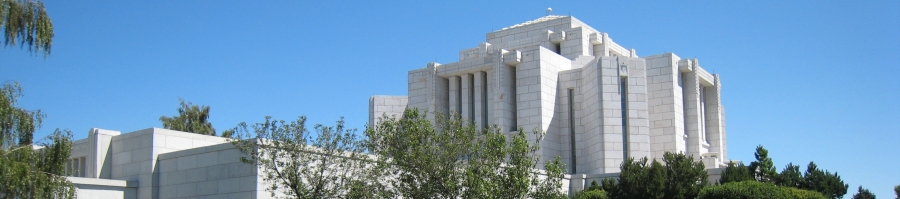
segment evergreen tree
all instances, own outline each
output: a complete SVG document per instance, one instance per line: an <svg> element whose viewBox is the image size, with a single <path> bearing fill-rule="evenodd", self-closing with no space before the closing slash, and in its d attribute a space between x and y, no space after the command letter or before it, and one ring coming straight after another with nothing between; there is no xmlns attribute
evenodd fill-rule
<svg viewBox="0 0 900 199"><path fill-rule="evenodd" d="M896 199L900 199L900 185L896 185L894 188L895 196L896 194Z"/></svg>
<svg viewBox="0 0 900 199"><path fill-rule="evenodd" d="M612 198L637 198L656 199L665 197L666 181L666 169L657 161L648 162L646 157L636 161L632 157L622 163L617 188L617 192L608 192Z"/></svg>
<svg viewBox="0 0 900 199"><path fill-rule="evenodd" d="M768 157L768 151L761 145L756 147L756 151L754 154L756 161L751 162L750 166L750 170L757 181L764 182L773 182L777 174L774 164L771 158Z"/></svg>
<svg viewBox="0 0 900 199"><path fill-rule="evenodd" d="M730 162L722 173L722 174L718 182L719 184L723 184L731 182L739 182L751 180L755 180L750 172L749 168L742 163L737 164Z"/></svg>
<svg viewBox="0 0 900 199"><path fill-rule="evenodd" d="M853 199L874 199L876 198L874 194L872 193L867 189L865 189L860 186L859 185L858 192L859 193L854 194L852 198Z"/></svg>
<svg viewBox="0 0 900 199"><path fill-rule="evenodd" d="M821 193L827 197L836 199L841 198L847 193L848 185L843 182L838 174L820 170L814 162L810 162L804 175L804 189L816 191Z"/></svg>
<svg viewBox="0 0 900 199"><path fill-rule="evenodd" d="M777 177L775 181L776 185L800 188L804 187L804 180L801 172L798 165L794 165L790 162Z"/></svg>
<svg viewBox="0 0 900 199"><path fill-rule="evenodd" d="M703 163L694 160L692 156L687 156L682 153L677 153L665 152L663 159L665 163L666 173L666 179L665 198L680 199L691 199L696 198L702 188L706 187L708 184L708 176Z"/></svg>

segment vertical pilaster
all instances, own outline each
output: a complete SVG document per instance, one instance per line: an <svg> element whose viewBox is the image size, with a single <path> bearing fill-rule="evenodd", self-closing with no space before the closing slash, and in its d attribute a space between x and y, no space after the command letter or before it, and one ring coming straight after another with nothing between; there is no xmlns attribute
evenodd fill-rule
<svg viewBox="0 0 900 199"><path fill-rule="evenodd" d="M463 74L460 79L462 88L461 87L462 92L461 96L462 108L461 114L463 119L468 122L472 122L474 117L473 112L473 84L473 79L472 74Z"/></svg>
<svg viewBox="0 0 900 199"><path fill-rule="evenodd" d="M474 78L474 120L476 124L479 129L483 128L489 124L485 124L487 115L486 112L486 102L485 98L486 92L486 76L484 72L476 72L473 74Z"/></svg>
<svg viewBox="0 0 900 199"><path fill-rule="evenodd" d="M461 110L461 101L460 96L461 98L460 87L460 77L458 76L453 76L449 77L449 100L450 114L451 118L454 114L460 114Z"/></svg>

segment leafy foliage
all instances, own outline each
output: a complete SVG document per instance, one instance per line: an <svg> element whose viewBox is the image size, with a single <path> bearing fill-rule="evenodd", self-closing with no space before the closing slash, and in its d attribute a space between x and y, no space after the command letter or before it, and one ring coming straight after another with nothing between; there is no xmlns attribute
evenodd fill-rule
<svg viewBox="0 0 900 199"><path fill-rule="evenodd" d="M751 162L750 166L750 170L754 178L761 182L774 182L777 173L773 163L772 159L768 157L768 151L761 145L756 147L756 151L754 154L756 161Z"/></svg>
<svg viewBox="0 0 900 199"><path fill-rule="evenodd" d="M15 82L14 84L5 84L0 91L0 198L64 198L69 199L74 198L75 188L65 177L65 164L70 156L72 143L70 132L57 130L51 135L38 144L38 149L34 149L33 134L40 125L44 116L40 111L29 111L15 106L17 101L21 94L22 88Z"/></svg>
<svg viewBox="0 0 900 199"><path fill-rule="evenodd" d="M722 174L720 178L718 183L723 184L733 182L751 181L755 181L748 167L741 163L736 164L730 161L725 169Z"/></svg>
<svg viewBox="0 0 900 199"><path fill-rule="evenodd" d="M42 54L44 58L48 57L51 50L52 40L54 35L52 23L42 2L30 0L0 0L0 29L3 29L4 35L4 46L14 46L18 44L28 47L29 52Z"/></svg>
<svg viewBox="0 0 900 199"><path fill-rule="evenodd" d="M162 116L159 120L162 122L164 128L174 130L194 133L206 135L216 135L216 132L211 123L208 121L210 108L207 106L202 106L194 105L190 102L185 103L184 99L179 99L180 103L180 108L178 108L178 115L171 117Z"/></svg>
<svg viewBox="0 0 900 199"><path fill-rule="evenodd" d="M273 197L281 194L295 198L331 198L364 197L366 193L373 193L380 184L373 182L376 178L366 175L365 168L370 161L369 156L363 153L365 149L365 140L356 136L355 129L345 129L343 119L339 120L336 126L315 125L315 133L310 132L305 125L306 118L302 116L293 121L274 120L267 116L264 122L251 125L244 123L235 128L236 138L231 142L248 157L242 157L242 162L258 165L264 181L269 182L267 190L271 192Z"/></svg>
<svg viewBox="0 0 900 199"><path fill-rule="evenodd" d="M853 199L874 199L876 198L874 194L872 193L867 189L862 188L862 186L859 186L858 191L858 193L854 194L852 198Z"/></svg>
<svg viewBox="0 0 900 199"><path fill-rule="evenodd" d="M700 199L824 199L825 197L821 194L816 192L787 187L779 187L774 184L754 181L741 181L739 182L732 182L714 186L707 187L702 190L697 198Z"/></svg>
<svg viewBox="0 0 900 199"><path fill-rule="evenodd" d="M434 123L428 120L426 113L420 113L418 109L407 109L401 118L393 118L383 117L380 123L365 130L370 140L369 150L380 157L374 170L387 171L395 175L384 180L392 188L396 197L415 198L561 198L566 196L560 191L561 180L565 173L564 166L558 158L546 163L543 173L535 168L539 160L536 152L541 133L534 131L537 140L530 142L526 133L521 129L508 135L495 125L484 129L477 129L474 124L464 121L457 113L448 118L436 113Z"/></svg>

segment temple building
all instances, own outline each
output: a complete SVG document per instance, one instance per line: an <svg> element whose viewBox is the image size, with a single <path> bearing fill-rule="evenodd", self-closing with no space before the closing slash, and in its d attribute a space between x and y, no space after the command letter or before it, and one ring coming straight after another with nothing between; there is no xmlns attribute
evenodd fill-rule
<svg viewBox="0 0 900 199"><path fill-rule="evenodd" d="M406 107L439 114L458 113L465 119L479 125L498 125L506 131L513 131L520 127L527 131L535 129L545 132L538 151L543 162L559 156L568 167L569 174L603 174L619 172L619 166L627 158L648 158L661 160L664 152L686 153L703 162L708 169L721 168L727 161L726 137L723 107L720 98L721 86L719 76L708 72L701 67L697 59L683 59L672 53L639 57L635 50L626 48L613 41L607 33L598 31L573 17L550 15L488 33L485 41L472 48L459 51L459 60L450 64L428 63L426 67L408 71L408 96L374 96L370 98L369 122L372 126L383 116L400 116ZM434 120L434 113L428 118Z"/></svg>

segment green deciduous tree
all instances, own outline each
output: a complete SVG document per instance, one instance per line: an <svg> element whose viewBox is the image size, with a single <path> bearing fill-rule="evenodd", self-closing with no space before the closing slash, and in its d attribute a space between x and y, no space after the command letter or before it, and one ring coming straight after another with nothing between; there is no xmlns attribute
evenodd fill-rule
<svg viewBox="0 0 900 199"><path fill-rule="evenodd" d="M755 180L752 175L748 167L741 163L736 164L730 161L727 166L723 172L718 182L719 184L723 184L733 182L739 182L751 180Z"/></svg>
<svg viewBox="0 0 900 199"><path fill-rule="evenodd" d="M242 158L242 162L254 164L259 168L264 181L268 183L267 190L271 192L273 197L277 195L283 195L292 198L351 198L364 197L369 193L375 193L380 183L374 182L380 178L369 176L366 167L370 161L369 155L363 153L366 147L364 139L357 136L354 129L345 129L343 119L339 120L336 126L315 125L314 132L310 132L305 125L307 119L302 116L293 121L274 120L267 116L264 122L251 125L244 123L239 124L235 129L236 138L231 142L247 156Z"/></svg>
<svg viewBox="0 0 900 199"><path fill-rule="evenodd" d="M180 103L180 107L178 109L178 115L171 117L161 116L159 120L161 121L164 128L174 130L194 133L206 135L216 135L216 132L211 123L208 121L210 109L208 106L202 106L194 105L190 102L185 103L184 99L179 99Z"/></svg>
<svg viewBox="0 0 900 199"><path fill-rule="evenodd" d="M837 172L833 173L819 169L814 162L810 162L804 175L804 189L816 191L821 193L827 197L836 199L838 198L842 198L847 192L848 185L843 182Z"/></svg>
<svg viewBox="0 0 900 199"><path fill-rule="evenodd" d="M750 170L757 181L764 182L774 182L777 172L774 166L772 159L768 157L768 151L761 145L756 147L756 151L754 154L756 161L751 162L750 166Z"/></svg>
<svg viewBox="0 0 900 199"><path fill-rule="evenodd" d="M852 198L853 199L874 199L876 198L874 194L872 193L867 189L862 188L862 186L859 186L858 191L858 193L854 194Z"/></svg>
<svg viewBox="0 0 900 199"><path fill-rule="evenodd" d="M45 58L50 55L52 40L54 35L52 23L42 2L30 0L0 0L0 28L4 33L4 47L9 46L14 46L18 44L28 48L29 52L40 54Z"/></svg>
<svg viewBox="0 0 900 199"><path fill-rule="evenodd" d="M75 188L65 177L65 165L71 153L71 132L57 130L51 135L38 143L39 147L34 147L33 141L33 134L41 125L44 115L39 111L29 111L16 106L22 90L18 83L6 84L0 90L0 198L74 198Z"/></svg>
<svg viewBox="0 0 900 199"><path fill-rule="evenodd" d="M456 114L451 114L451 118L446 118L441 114L435 114L435 123L427 119L427 113L421 113L416 109L407 109L401 118L382 117L380 123L367 129L366 134L370 140L370 151L379 156L375 170L388 171L394 175L383 180L394 190L395 197L412 198L557 198L566 196L560 191L565 166L557 159L547 162L543 171L536 169L539 158L536 153L541 132L533 132L537 140L531 141L522 129L508 134L495 125L484 129L477 129L474 124L465 121Z"/></svg>

